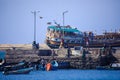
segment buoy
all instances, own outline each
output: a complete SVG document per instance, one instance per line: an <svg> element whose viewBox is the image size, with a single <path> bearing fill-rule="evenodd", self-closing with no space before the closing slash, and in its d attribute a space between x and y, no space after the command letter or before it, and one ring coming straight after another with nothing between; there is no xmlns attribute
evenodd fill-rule
<svg viewBox="0 0 120 80"><path fill-rule="evenodd" d="M46 66L46 70L49 71L51 70L51 63L47 63Z"/></svg>

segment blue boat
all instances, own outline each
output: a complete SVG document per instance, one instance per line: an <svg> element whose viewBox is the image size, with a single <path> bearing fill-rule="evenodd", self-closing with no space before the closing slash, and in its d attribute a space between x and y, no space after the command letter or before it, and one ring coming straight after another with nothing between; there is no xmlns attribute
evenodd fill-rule
<svg viewBox="0 0 120 80"><path fill-rule="evenodd" d="M58 62L59 66L57 67L60 69L66 69L70 68L70 62Z"/></svg>
<svg viewBox="0 0 120 80"><path fill-rule="evenodd" d="M53 60L52 62L51 60L51 66L52 64L51 70L57 70L58 69L58 65L57 61Z"/></svg>

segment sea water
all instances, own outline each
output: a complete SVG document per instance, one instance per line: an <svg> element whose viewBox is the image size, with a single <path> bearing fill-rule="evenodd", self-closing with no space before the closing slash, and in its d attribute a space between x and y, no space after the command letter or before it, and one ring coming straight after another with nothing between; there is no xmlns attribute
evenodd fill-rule
<svg viewBox="0 0 120 80"><path fill-rule="evenodd" d="M33 71L28 74L10 75L3 75L1 71L0 74L0 80L120 80L120 70L80 70L70 69L68 70L64 70L48 71Z"/></svg>

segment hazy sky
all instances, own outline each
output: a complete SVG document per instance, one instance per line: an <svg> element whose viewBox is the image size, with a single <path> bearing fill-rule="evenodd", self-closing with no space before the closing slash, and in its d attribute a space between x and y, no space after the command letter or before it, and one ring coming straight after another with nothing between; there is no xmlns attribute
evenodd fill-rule
<svg viewBox="0 0 120 80"><path fill-rule="evenodd" d="M68 13L65 14L65 25L70 25L74 27L76 27L81 31L94 31L94 33L96 29L97 34L101 34L103 31L104 30L110 31L115 29L118 31L120 28L120 0L0 0L0 44L4 44L5 43L9 44L13 43L17 44L18 43L23 43L27 44L28 43L32 43L33 39L34 24L33 21L33 14L30 12L36 10L41 12L37 14L37 42L42 43L44 43L45 39L45 36L47 28L47 22L52 22L52 24L54 24L53 20L55 20L62 25L62 13L67 10L68 10ZM43 18L44 19L40 19L39 16L42 16Z"/></svg>

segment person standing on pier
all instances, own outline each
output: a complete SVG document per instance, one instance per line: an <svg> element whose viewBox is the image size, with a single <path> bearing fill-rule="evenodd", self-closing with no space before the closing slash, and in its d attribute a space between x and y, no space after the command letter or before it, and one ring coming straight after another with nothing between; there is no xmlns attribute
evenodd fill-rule
<svg viewBox="0 0 120 80"><path fill-rule="evenodd" d="M106 44L105 43L101 50L103 56L104 55L105 55L107 51L106 52L107 48Z"/></svg>
<svg viewBox="0 0 120 80"><path fill-rule="evenodd" d="M51 55L52 57L54 60L55 51L53 48L52 53Z"/></svg>
<svg viewBox="0 0 120 80"><path fill-rule="evenodd" d="M72 51L71 51L70 47L68 47L67 52L67 54L68 52L67 57L70 58L70 55Z"/></svg>
<svg viewBox="0 0 120 80"><path fill-rule="evenodd" d="M83 69L86 68L86 52L87 54L86 49L83 49L82 58L82 67Z"/></svg>

